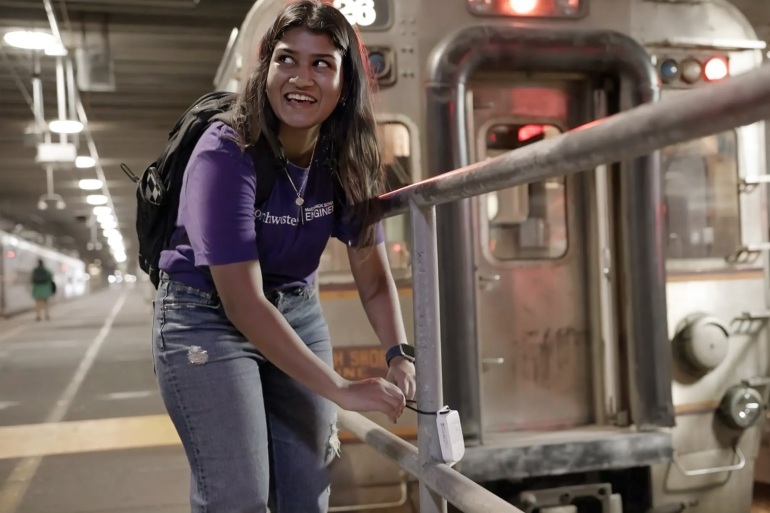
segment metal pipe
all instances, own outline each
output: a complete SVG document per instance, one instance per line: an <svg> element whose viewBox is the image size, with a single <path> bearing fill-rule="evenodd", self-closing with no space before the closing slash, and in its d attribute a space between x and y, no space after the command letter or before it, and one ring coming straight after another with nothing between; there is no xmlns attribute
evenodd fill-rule
<svg viewBox="0 0 770 513"><path fill-rule="evenodd" d="M393 461L405 470L462 511L468 513L523 513L523 512L443 463L433 463L426 466L421 465L417 448L358 413L338 409L338 419L341 426L362 441ZM422 508L420 513L427 513Z"/></svg>
<svg viewBox="0 0 770 513"><path fill-rule="evenodd" d="M643 105L585 125L555 137L505 153L497 157L461 168L382 195L377 200L382 203L383 218L407 213L411 201L421 208L453 202L506 188L571 174L593 168L599 165L632 159L664 147L770 118L770 64L760 68L705 87L692 90L688 95L663 99L658 102Z"/></svg>
<svg viewBox="0 0 770 513"><path fill-rule="evenodd" d="M51 2L50 0L43 0L44 8L53 34L59 44L63 46L63 41L60 33Z"/></svg>
<svg viewBox="0 0 770 513"><path fill-rule="evenodd" d="M65 58L65 66L68 97L68 115L70 119L78 119L78 116L76 106L76 88L72 58L69 56ZM76 147L79 147L79 134L74 134L73 137Z"/></svg>
<svg viewBox="0 0 770 513"><path fill-rule="evenodd" d="M66 103L66 96L64 72L64 68L62 60L62 57L56 57L56 80L57 96L58 118L60 120L67 120ZM60 136L60 143L67 143L67 134L62 133Z"/></svg>
<svg viewBox="0 0 770 513"><path fill-rule="evenodd" d="M414 328L416 351L417 406L421 411L436 412L442 407L442 376L440 335L438 262L435 217L435 207L422 210L413 205L411 211L412 260ZM418 415L418 442L420 458L420 465L424 468L440 460L441 455L435 420L432 416ZM441 496L426 487L421 479L420 486L420 513L446 513L446 503Z"/></svg>

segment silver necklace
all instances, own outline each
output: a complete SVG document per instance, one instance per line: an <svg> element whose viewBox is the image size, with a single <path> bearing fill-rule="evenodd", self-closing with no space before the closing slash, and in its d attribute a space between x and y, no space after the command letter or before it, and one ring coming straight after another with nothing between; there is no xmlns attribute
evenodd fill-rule
<svg viewBox="0 0 770 513"><path fill-rule="evenodd" d="M305 175L305 178L298 191L290 175L288 167L286 169L287 176L297 196L295 204L301 208L304 203L304 198L302 198L302 195L308 180L310 170L312 167L314 156L317 145L317 141L316 139L311 157L309 166Z"/></svg>

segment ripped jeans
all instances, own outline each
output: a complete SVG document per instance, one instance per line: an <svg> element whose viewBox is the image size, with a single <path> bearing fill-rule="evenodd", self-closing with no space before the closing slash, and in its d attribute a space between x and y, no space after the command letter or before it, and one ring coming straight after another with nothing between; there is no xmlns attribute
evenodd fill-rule
<svg viewBox="0 0 770 513"><path fill-rule="evenodd" d="M155 371L162 398L183 445L191 470L190 500L192 513L265 513L269 505L271 513L306 513L327 512L331 475L330 465L339 450L336 426L336 411L332 402L312 392L267 361L228 320L218 297L174 281L163 275L154 303L153 348ZM329 366L333 365L329 331L315 289L304 288L276 295L270 299L308 347Z"/></svg>

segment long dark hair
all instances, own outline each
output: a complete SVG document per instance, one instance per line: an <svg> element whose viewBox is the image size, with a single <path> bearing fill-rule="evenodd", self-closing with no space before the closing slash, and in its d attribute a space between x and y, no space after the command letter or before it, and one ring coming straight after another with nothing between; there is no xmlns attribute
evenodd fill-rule
<svg viewBox="0 0 770 513"><path fill-rule="evenodd" d="M285 32L292 28L301 27L315 34L326 34L342 55L343 88L341 101L322 125L319 137L327 143L328 161L336 173L345 195L345 202L350 205L352 218L361 221L358 247L373 243L375 232L375 223L379 217L378 202L372 200L384 191L385 181L378 142L371 95L375 85L369 68L367 55L356 31L339 10L318 0L300 0L289 4L279 13L261 41L256 68L249 78L233 107L233 126L244 146L256 143L261 137L265 138L279 158L286 160L277 134L279 122L268 100L266 90L268 72L274 48Z"/></svg>

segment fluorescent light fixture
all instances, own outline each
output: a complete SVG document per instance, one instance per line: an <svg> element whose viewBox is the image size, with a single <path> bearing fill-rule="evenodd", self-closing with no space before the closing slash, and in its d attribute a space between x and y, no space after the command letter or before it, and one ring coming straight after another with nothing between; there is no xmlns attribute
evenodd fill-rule
<svg viewBox="0 0 770 513"><path fill-rule="evenodd" d="M75 166L82 169L87 168L91 168L95 166L95 159L90 156L78 156L75 160Z"/></svg>
<svg viewBox="0 0 770 513"><path fill-rule="evenodd" d="M126 256L124 253L120 253L115 255L114 256L117 263L122 263L126 261Z"/></svg>
<svg viewBox="0 0 770 513"><path fill-rule="evenodd" d="M120 235L119 231L116 229L104 229L103 232L104 237L108 239L108 240L113 238L117 239Z"/></svg>
<svg viewBox="0 0 770 513"><path fill-rule="evenodd" d="M85 190L97 190L101 188L103 184L101 180L95 179L81 179L79 182L80 189Z"/></svg>
<svg viewBox="0 0 770 513"><path fill-rule="evenodd" d="M117 228L118 224L115 220L107 220L100 223L103 230L104 229L113 229Z"/></svg>
<svg viewBox="0 0 770 513"><path fill-rule="evenodd" d="M8 45L18 48L28 50L43 50L59 45L56 39L52 34L44 32L22 31L10 31L5 34L3 38Z"/></svg>
<svg viewBox="0 0 770 513"><path fill-rule="evenodd" d="M106 206L97 206L93 208L93 212L95 216L110 215L112 215L112 210L110 207Z"/></svg>
<svg viewBox="0 0 770 513"><path fill-rule="evenodd" d="M107 203L108 199L105 195L88 195L86 199L87 203L91 205L103 205Z"/></svg>
<svg viewBox="0 0 770 513"><path fill-rule="evenodd" d="M84 128L83 124L79 121L76 120L62 119L50 121L49 124L49 128L52 132L60 134L74 134L82 132Z"/></svg>
<svg viewBox="0 0 770 513"><path fill-rule="evenodd" d="M45 55L50 56L64 56L68 55L68 52L64 46L57 43L54 43L44 48Z"/></svg>

